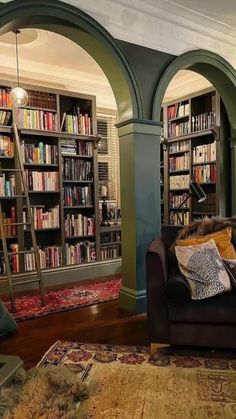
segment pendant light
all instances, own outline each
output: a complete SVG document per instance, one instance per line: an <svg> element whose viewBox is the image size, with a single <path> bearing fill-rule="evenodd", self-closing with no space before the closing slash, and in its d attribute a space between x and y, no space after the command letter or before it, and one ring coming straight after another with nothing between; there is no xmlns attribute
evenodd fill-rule
<svg viewBox="0 0 236 419"><path fill-rule="evenodd" d="M28 96L27 91L20 87L19 68L18 46L18 40L17 35L21 32L18 30L16 30L14 31L15 35L16 57L16 61L17 79L17 87L13 88L10 92L10 94L13 105L17 107L26 106L28 102Z"/></svg>

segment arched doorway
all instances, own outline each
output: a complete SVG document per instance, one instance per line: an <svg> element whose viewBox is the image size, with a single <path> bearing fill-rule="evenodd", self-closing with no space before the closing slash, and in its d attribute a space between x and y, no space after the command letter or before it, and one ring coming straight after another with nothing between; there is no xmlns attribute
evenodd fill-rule
<svg viewBox="0 0 236 419"><path fill-rule="evenodd" d="M159 194L155 187L155 180L158 175L158 166L155 158L158 148L156 137L160 134L161 124L155 121L147 121L143 119L144 112L140 93L132 70L118 44L108 32L97 22L81 10L57 0L25 0L19 1L15 0L0 7L0 35L18 28L37 28L55 32L70 39L86 50L94 59L104 72L111 85L117 104L119 123L121 182L122 228L122 257L123 287L120 294L120 304L123 308L136 312L143 312L145 308L146 293L145 280L145 254L148 244L159 227L159 220L156 214L158 210ZM154 168L155 176L150 176L150 167ZM145 144L148 139L150 146L147 152ZM140 194L141 188L145 188L145 195ZM145 151L148 159L142 160ZM151 204L153 209L152 214L148 210Z"/></svg>
<svg viewBox="0 0 236 419"><path fill-rule="evenodd" d="M230 125L231 136L230 140L231 144L231 168L232 190L231 211L233 215L236 213L236 197L234 193L236 184L236 174L235 170L236 162L236 107L235 103L236 85L236 72L232 66L225 60L216 54L209 51L201 50L194 50L186 53L178 57L167 67L158 84L154 95L152 119L160 119L162 101L166 90L171 80L178 71L185 69L197 72L209 80L219 93L224 103L227 112Z"/></svg>

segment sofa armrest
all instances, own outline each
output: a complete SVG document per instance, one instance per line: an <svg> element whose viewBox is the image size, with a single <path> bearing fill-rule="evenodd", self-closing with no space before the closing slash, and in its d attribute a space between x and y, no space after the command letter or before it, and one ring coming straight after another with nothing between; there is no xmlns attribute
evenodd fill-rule
<svg viewBox="0 0 236 419"><path fill-rule="evenodd" d="M147 308L148 324L150 341L153 343L169 343L170 339L170 325L167 301L165 290L165 283L167 279L168 272L167 259L167 251L164 242L160 239L155 239L148 248L146 256L146 266L147 288Z"/></svg>

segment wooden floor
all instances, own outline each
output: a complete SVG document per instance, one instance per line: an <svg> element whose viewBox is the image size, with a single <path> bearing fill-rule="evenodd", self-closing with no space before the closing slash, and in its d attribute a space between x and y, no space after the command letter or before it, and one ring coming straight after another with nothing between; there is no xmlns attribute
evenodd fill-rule
<svg viewBox="0 0 236 419"><path fill-rule="evenodd" d="M118 308L118 300L54 314L26 321L20 322L18 330L15 334L0 339L0 354L9 355L17 355L24 361L26 369L36 365L36 364L55 341L60 340L64 340L88 343L100 343L130 345L148 345L147 325L146 316L144 315L135 316L123 311Z"/></svg>

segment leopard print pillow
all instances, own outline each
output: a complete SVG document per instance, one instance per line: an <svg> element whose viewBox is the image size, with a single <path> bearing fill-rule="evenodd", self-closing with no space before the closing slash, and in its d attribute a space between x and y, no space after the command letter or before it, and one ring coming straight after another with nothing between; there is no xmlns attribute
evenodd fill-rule
<svg viewBox="0 0 236 419"><path fill-rule="evenodd" d="M219 253L214 240L210 240L207 242L202 244L186 246L185 247L179 246L175 247L176 256L178 261L179 267L189 284L191 289L192 299L198 300L210 297L231 290L231 285L229 277Z"/></svg>

